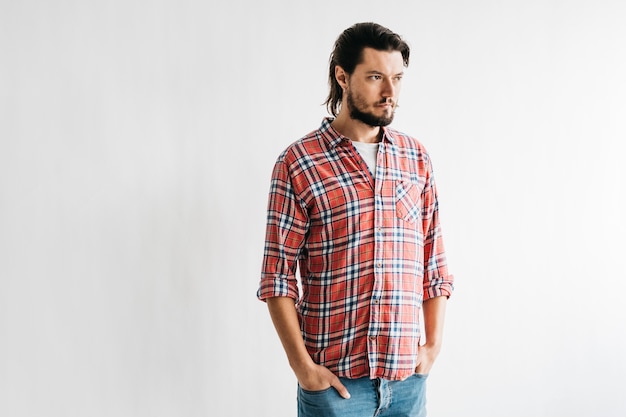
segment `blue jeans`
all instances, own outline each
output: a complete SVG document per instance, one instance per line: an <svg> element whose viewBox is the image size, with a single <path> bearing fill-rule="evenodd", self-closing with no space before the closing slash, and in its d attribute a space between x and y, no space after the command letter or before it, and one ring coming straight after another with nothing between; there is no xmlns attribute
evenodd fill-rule
<svg viewBox="0 0 626 417"><path fill-rule="evenodd" d="M341 383L345 385L351 395L351 399L343 399L333 387L320 391L307 391L298 386L298 417L417 417L426 417L425 403L426 383L426 376L416 374L403 381L390 381L382 379L376 379L372 380L367 377L355 379L340 378Z"/></svg>

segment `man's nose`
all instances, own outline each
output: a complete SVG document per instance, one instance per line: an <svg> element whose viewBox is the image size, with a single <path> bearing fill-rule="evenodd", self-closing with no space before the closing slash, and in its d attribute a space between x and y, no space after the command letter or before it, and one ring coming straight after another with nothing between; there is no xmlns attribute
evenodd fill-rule
<svg viewBox="0 0 626 417"><path fill-rule="evenodd" d="M395 96L394 95L395 89L395 87L392 80L386 77L383 81L382 95L386 98Z"/></svg>

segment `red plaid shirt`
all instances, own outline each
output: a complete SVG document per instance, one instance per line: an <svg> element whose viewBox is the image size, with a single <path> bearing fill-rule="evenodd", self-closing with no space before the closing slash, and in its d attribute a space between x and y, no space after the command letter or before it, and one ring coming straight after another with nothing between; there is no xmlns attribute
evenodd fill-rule
<svg viewBox="0 0 626 417"><path fill-rule="evenodd" d="M448 274L438 217L438 205L430 158L422 145L417 140L386 127L377 156L376 181L350 141L331 128L332 119L325 119L321 127L288 147L279 157L274 167L269 198L265 247L258 298L262 300L272 297L285 296L295 299L306 349L315 362L325 366L339 376L351 378L368 377L400 380L414 374L420 337L420 310L423 300L433 297L451 295L453 278ZM301 288L297 284L296 271L298 265L301 279Z"/></svg>

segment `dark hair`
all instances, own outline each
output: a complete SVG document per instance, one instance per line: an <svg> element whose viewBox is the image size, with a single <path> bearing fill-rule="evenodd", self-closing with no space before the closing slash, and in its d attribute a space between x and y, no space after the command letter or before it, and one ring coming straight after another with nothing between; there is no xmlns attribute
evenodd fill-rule
<svg viewBox="0 0 626 417"><path fill-rule="evenodd" d="M378 24L369 22L367 23L358 23L345 30L336 40L333 51L330 56L329 65L329 85L330 89L328 97L324 103L331 114L337 116L343 96L343 91L335 77L335 67L340 65L348 74L352 74L356 66L361 62L363 49L367 47L382 51L397 51L401 52L405 68L409 63L410 48L407 43L397 34Z"/></svg>

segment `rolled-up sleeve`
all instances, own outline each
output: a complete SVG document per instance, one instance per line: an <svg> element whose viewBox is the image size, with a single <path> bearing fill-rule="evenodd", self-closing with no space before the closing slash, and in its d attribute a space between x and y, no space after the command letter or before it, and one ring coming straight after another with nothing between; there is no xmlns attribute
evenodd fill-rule
<svg viewBox="0 0 626 417"><path fill-rule="evenodd" d="M272 176L268 202L266 234L261 276L257 297L263 301L272 297L289 297L297 300L299 296L296 274L297 263L304 244L309 225L309 218L304 204L294 191L288 166L281 157L275 165Z"/></svg>
<svg viewBox="0 0 626 417"><path fill-rule="evenodd" d="M440 296L451 297L454 288L453 283L455 278L448 273L447 263L439 218L439 214L437 192L431 165L429 160L427 173L428 175L422 196L422 213L424 237L424 273L423 288L424 300Z"/></svg>

